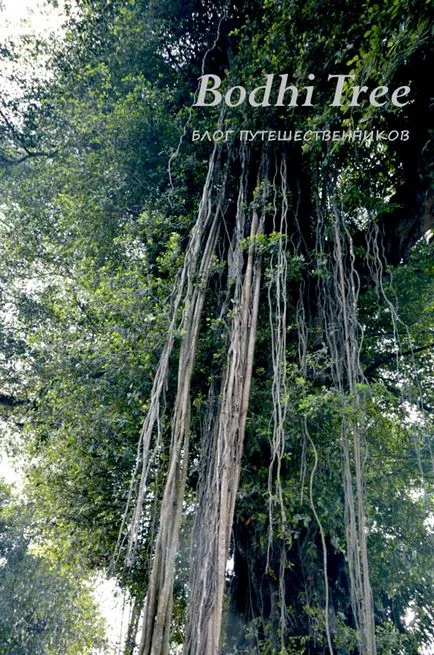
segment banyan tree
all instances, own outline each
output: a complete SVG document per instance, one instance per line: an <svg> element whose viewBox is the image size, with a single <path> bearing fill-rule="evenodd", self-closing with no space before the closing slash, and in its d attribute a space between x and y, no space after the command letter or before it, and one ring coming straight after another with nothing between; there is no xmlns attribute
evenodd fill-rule
<svg viewBox="0 0 434 655"><path fill-rule="evenodd" d="M432 362L432 172L429 140L431 43L428 3L404 1L113 2L91 7L76 34L76 64L57 63L65 81L72 74L67 65L80 67L89 50L96 62L89 75L114 88L96 103L103 117L82 128L83 152L96 156L106 146L99 134L110 129L113 116L122 122L122 130L109 140L115 162L118 150L135 148L131 161L125 155L122 165L129 175L120 226L133 225L135 241L128 242L126 260L144 243L147 271L169 293L149 303L142 331L155 341L133 424L141 429L125 437L134 453L117 475L123 478L116 505L117 516L104 555L95 553L130 591L133 600L125 652L138 655L217 655L218 653L392 655L420 653L433 636L430 485L433 467L429 362ZM94 276L79 301L96 324L101 318L88 299L97 290L111 255L99 250L77 264L78 253L87 236L72 250L76 268ZM105 190L109 199L103 238L113 239L118 188ZM137 99L119 110L123 91L134 78L147 112L137 117ZM198 86L203 79L219 80L218 95L208 95L198 104ZM152 332L153 310L164 312L164 328L155 340ZM89 373L93 386L114 378L112 369ZM249 93L274 77L268 103L259 90L249 103ZM96 224L83 210L83 234L92 235ZM333 102L333 81L341 76L339 102ZM108 449L106 460L115 472L117 461ZM74 102L61 106L74 117ZM353 87L366 88L355 97Z"/></svg>
<svg viewBox="0 0 434 655"><path fill-rule="evenodd" d="M220 652L313 653L355 653L376 655L379 630L390 614L376 602L370 570L370 542L383 536L371 494L382 446L377 421L395 411L424 412L421 394L399 390L401 409L389 407L377 370L392 361L394 384L417 374L414 343L397 307L390 264L407 262L411 247L430 226L424 149L427 137L421 125L410 137L398 129L413 130L420 107L429 104L423 82L426 69L416 70L417 51L429 25L418 15L402 14L393 26L376 25L396 10L392 5L364 32L353 22L344 45L330 40L329 3L273 3L220 8L215 19L215 39L203 55L201 85L225 71L228 89L234 84L236 97L208 92L190 108L183 139L194 130L194 141L215 141L207 148L196 146L208 160L202 194L170 300L170 327L162 348L139 441L136 464L119 543L126 546L126 566L132 566L152 511L153 538L146 579L139 655L170 653L174 595L181 557L186 558L183 654L214 655ZM329 106L325 81L339 69L365 85L380 79L398 85L411 77L412 102L405 110L380 113L371 106ZM281 103L244 103L243 79L252 85L270 71L289 71L296 84L314 70L318 75L316 110ZM346 10L335 8L338 31L374 8L348 5ZM316 141L295 136L310 131L319 136ZM340 141L332 135L341 126L348 132ZM153 490L157 473L161 478L158 501ZM183 141L169 162L176 168ZM385 320L378 336L372 325ZM401 366L405 351L413 364ZM415 23L403 36L403 24ZM366 38L372 51L363 52ZM179 553L181 534L185 553Z"/></svg>

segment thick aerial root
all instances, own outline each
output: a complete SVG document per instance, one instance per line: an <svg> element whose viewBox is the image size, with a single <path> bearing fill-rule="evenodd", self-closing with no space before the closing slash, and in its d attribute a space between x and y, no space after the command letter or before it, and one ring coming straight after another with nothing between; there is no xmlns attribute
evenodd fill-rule
<svg viewBox="0 0 434 655"><path fill-rule="evenodd" d="M251 380L261 277L260 257L256 251L255 238L262 230L263 218L254 210L251 222L250 237L246 268L243 274L242 244L244 240L245 210L245 184L243 179L240 189L237 214L237 223L234 237L230 285L234 285L233 298L233 311L226 367L217 414L209 435L209 444L202 456L206 461L206 477L202 478L203 486L199 491L199 505L193 539L191 589L184 647L184 655L218 655L220 642L226 573L236 496L239 479Z"/></svg>

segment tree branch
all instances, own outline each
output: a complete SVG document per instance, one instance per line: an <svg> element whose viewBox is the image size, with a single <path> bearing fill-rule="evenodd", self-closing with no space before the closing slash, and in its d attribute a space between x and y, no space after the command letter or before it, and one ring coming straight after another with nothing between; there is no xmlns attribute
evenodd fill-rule
<svg viewBox="0 0 434 655"><path fill-rule="evenodd" d="M29 151L24 148L26 154L16 159L9 159L4 155L0 153L0 164L5 164L3 165L11 166L19 164L31 158L40 157L53 157L58 153L55 151L51 152L39 151Z"/></svg>
<svg viewBox="0 0 434 655"><path fill-rule="evenodd" d="M49 152L45 151L31 151L25 144L23 135L21 135L15 126L0 107L0 117L3 121L7 129L10 133L10 137L14 143L26 153L16 159L9 159L4 153L0 153L0 163L2 163L9 166L19 164L30 158L39 157L53 157L56 153L56 151Z"/></svg>
<svg viewBox="0 0 434 655"><path fill-rule="evenodd" d="M364 375L368 378L381 366L388 363L398 356L404 357L409 355L413 355L430 349L434 348L434 342L429 343L429 344L415 348L409 349L405 351L398 353L389 353L384 355L380 357L368 366L364 371Z"/></svg>
<svg viewBox="0 0 434 655"><path fill-rule="evenodd" d="M11 407L12 407L25 404L26 401L15 398L15 397L4 394L0 394L0 405L5 405Z"/></svg>

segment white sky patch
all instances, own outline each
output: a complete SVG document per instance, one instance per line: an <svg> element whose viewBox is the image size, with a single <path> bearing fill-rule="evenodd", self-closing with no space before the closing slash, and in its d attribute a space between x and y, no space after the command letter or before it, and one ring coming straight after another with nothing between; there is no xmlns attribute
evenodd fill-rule
<svg viewBox="0 0 434 655"><path fill-rule="evenodd" d="M49 6L41 0L2 0L0 12L0 38L2 41L19 36L28 35L46 35L53 31L58 31L65 17L61 1L58 7Z"/></svg>
<svg viewBox="0 0 434 655"><path fill-rule="evenodd" d="M16 467L11 459L0 450L0 480L12 486L16 489L21 487L22 480L22 476L20 471Z"/></svg>
<svg viewBox="0 0 434 655"><path fill-rule="evenodd" d="M113 579L108 579L101 576L96 582L94 589L94 597L99 607L101 613L107 624L107 635L109 642L109 649L106 655L117 655L121 652L126 638L131 608L131 604L128 599Z"/></svg>
<svg viewBox="0 0 434 655"><path fill-rule="evenodd" d="M20 494L22 492L23 482L21 463L12 458L10 452L13 445L13 436L7 422L0 417L0 480L12 486L16 494Z"/></svg>
<svg viewBox="0 0 434 655"><path fill-rule="evenodd" d="M12 50L19 53L18 61L11 60L6 56L1 58L0 77L0 89L4 99L20 97L21 93L20 86L13 78L19 78L46 77L46 57L41 53L36 58L31 48L37 39L47 41L51 44L62 39L63 35L62 26L66 18L64 10L63 0L59 1L58 8L50 5L44 0L0 0L0 45L5 46L12 46Z"/></svg>

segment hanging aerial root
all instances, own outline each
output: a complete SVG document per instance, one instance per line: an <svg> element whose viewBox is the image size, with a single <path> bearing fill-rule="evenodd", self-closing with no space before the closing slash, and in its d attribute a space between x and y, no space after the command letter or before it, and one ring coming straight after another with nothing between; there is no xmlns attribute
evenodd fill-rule
<svg viewBox="0 0 434 655"><path fill-rule="evenodd" d="M414 345L409 328L398 314L397 301L393 288L393 277L391 271L386 271L386 264L383 239L377 221L372 217L366 235L366 263L373 282L379 304L385 303L389 313L392 331L393 345L389 349L394 351L396 375L404 379L409 376L402 365L402 352L410 356L411 382L416 386L417 394L409 393L403 385L399 385L400 401L401 408L405 408L408 402L422 416L430 423L432 419L427 412L423 402L423 390L415 355ZM417 438L413 439L424 495L424 501L428 512L432 511L428 490L429 488L422 462L422 454L420 444ZM434 473L434 456L431 446L431 442L428 438L427 444L430 457L432 470ZM384 280L388 278L388 290Z"/></svg>
<svg viewBox="0 0 434 655"><path fill-rule="evenodd" d="M268 295L272 364L273 369L272 392L273 411L272 418L271 453L268 477L268 502L269 528L266 570L270 565L270 554L274 539L274 523L277 522L280 534L284 541L288 526L281 476L282 462L285 452L285 438L286 422L289 409L288 400L286 354L288 265L287 258L288 203L287 170L286 159L283 155L280 165L276 165L276 172L273 182L273 231L277 237L277 252L272 254L269 267ZM285 577L287 564L286 553L286 544L281 548L278 592L280 613L278 635L282 652L285 648L285 639L287 620ZM279 515L275 516L275 504Z"/></svg>
<svg viewBox="0 0 434 655"><path fill-rule="evenodd" d="M190 390L207 282L216 245L221 215L221 206L224 196L221 192L216 207L212 207L208 196L206 214L206 220L201 221L201 211L197 225L202 237L206 234L206 239L202 250L202 239L196 237L192 241L191 258L186 269L186 288L181 325L181 342L178 366L177 391L172 419L172 431L167 476L160 512L160 519L152 569L147 589L142 636L138 655L167 655L169 651L175 561L178 544L188 463L190 420Z"/></svg>
<svg viewBox="0 0 434 655"><path fill-rule="evenodd" d="M229 259L229 284L233 289L233 310L226 368L220 396L219 411L210 429L209 440L210 445L202 455L207 461L207 476L202 478L203 487L199 489L197 518L193 536L191 579L191 589L184 647L184 655L217 655L220 645L225 582L236 495L238 487L252 372L261 276L261 259L255 244L256 236L262 231L264 218L255 208L252 213L249 245L246 266L242 249L245 241L247 177L246 162L244 158L238 199L235 231Z"/></svg>
<svg viewBox="0 0 434 655"><path fill-rule="evenodd" d="M169 364L178 330L180 308L184 305L184 316L181 321L184 325L186 311L193 303L192 284L198 275L202 275L202 288L205 284L208 271L200 267L200 257L205 238L210 230L209 245L216 240L216 224L223 199L224 183L215 206L212 201L214 176L219 162L218 151L215 147L211 156L208 171L198 212L198 217L187 248L182 269L179 273L172 296L168 334L156 370L148 408L142 427L138 443L136 460L125 510L113 559L112 566L116 565L123 554L123 547L127 544L126 566L132 565L139 540L143 509L148 488L152 465L161 449L162 422L161 417L164 393L167 386L169 371ZM210 255L206 262L209 267Z"/></svg>
<svg viewBox="0 0 434 655"><path fill-rule="evenodd" d="M329 193L325 215L318 201L318 221L316 237L316 254L328 267L327 275L319 276L318 295L322 326L333 365L332 374L334 385L341 397L346 399L346 404L351 403L352 413L348 412L348 406L342 408L341 429L341 443L343 458L343 480L345 504L345 519L348 563L352 605L359 641L359 652L363 655L376 655L375 625L372 593L370 584L367 539L364 462L365 458L364 432L360 422L363 406L363 400L360 393L360 384L364 379L359 359L361 343L361 331L359 326L357 305L360 282L357 274L351 236L345 222L344 210L334 204L333 193ZM329 226L333 231L333 244L331 249L325 235Z"/></svg>
<svg viewBox="0 0 434 655"><path fill-rule="evenodd" d="M322 554L324 589L324 610L327 647L329 655L334 655L332 643L330 620L330 593L328 577L327 548L324 528L316 507L314 495L314 482L319 463L318 451L312 438L309 430L307 417L302 415L301 424L302 452L301 463L301 502L303 502L305 481L308 467L308 450L312 451L314 460L309 477L309 504L320 534ZM308 329L304 304L305 286L303 282L299 286L299 295L296 308L296 320L298 336L298 351L300 371L306 380L308 376ZM293 241L294 245L294 254L300 255L303 240L297 215L295 221L298 233ZM322 218L319 218L316 237L321 230L320 223Z"/></svg>
<svg viewBox="0 0 434 655"><path fill-rule="evenodd" d="M197 218L185 256L184 263L177 280L172 302L171 319L167 337L156 372L148 410L143 425L140 437L136 463L115 557L115 562L119 560L123 547L127 542L127 565L132 565L139 542L145 503L150 492L149 484L152 479L152 469L162 448L162 409L164 392L168 381L170 360L174 347L176 335L180 335L177 388L171 420L171 438L163 496L161 502L151 570L148 582L139 655L167 655L169 651L170 634L173 594L174 566L178 543L188 462L190 422L190 389L195 359L203 305L219 231L225 199L226 183L226 167L222 165L216 147L212 154ZM140 470L140 476L138 488L135 481ZM220 180L220 185L215 185L216 177Z"/></svg>

